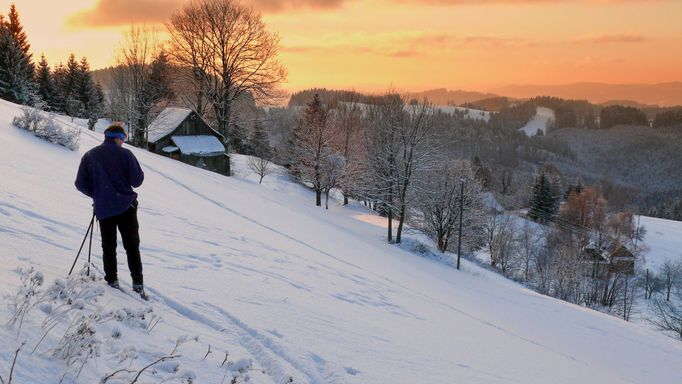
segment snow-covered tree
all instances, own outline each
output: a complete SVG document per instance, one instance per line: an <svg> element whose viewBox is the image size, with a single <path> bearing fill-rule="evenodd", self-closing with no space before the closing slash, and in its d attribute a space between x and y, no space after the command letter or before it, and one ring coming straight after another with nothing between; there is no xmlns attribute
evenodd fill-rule
<svg viewBox="0 0 682 384"><path fill-rule="evenodd" d="M658 274L660 279L662 280L665 291L666 301L670 301L671 293L676 288L682 288L682 262L675 262L667 260L662 265Z"/></svg>
<svg viewBox="0 0 682 384"><path fill-rule="evenodd" d="M344 178L339 186L343 192L344 198L344 205L348 205L348 200L358 189L361 157L362 155L361 135L363 126L363 113L358 94L354 92L347 92L344 96L342 101L338 102L334 111L335 115L335 121L338 127L339 134L337 147L339 152L343 155L345 162Z"/></svg>
<svg viewBox="0 0 682 384"><path fill-rule="evenodd" d="M49 65L44 55L42 55L36 73L37 93L40 97L49 107L54 108L55 99L55 86Z"/></svg>
<svg viewBox="0 0 682 384"><path fill-rule="evenodd" d="M377 105L370 108L368 112L369 121L366 131L366 168L372 184L368 186L370 199L377 201L383 208L388 218L388 240L392 241L392 221L395 216L399 220L395 239L397 243L401 242L402 230L410 204L416 196L414 192L415 175L425 170L432 162L436 147L432 134L434 109L427 101L408 103L406 99L397 94L386 94Z"/></svg>
<svg viewBox="0 0 682 384"><path fill-rule="evenodd" d="M293 132L292 154L293 156L292 165L294 172L303 182L310 183L316 194L316 205L321 207L321 201L324 185L323 165L326 157L331 151L331 144L335 137L336 133L327 108L316 93L313 100L309 102Z"/></svg>
<svg viewBox="0 0 682 384"><path fill-rule="evenodd" d="M528 217L538 222L545 223L551 220L555 216L557 205L554 198L551 182L544 172L540 172L536 179L533 187L531 199L529 204L530 208L528 213Z"/></svg>
<svg viewBox="0 0 682 384"><path fill-rule="evenodd" d="M258 184L262 183L263 178L270 173L272 166L271 162L273 154L269 142L268 135L261 122L257 120L254 125L253 131L249 141L250 154L252 155L249 161L249 166L253 172L257 174L260 178Z"/></svg>
<svg viewBox="0 0 682 384"><path fill-rule="evenodd" d="M457 246L461 210L462 214L462 238L464 246L469 249L478 244L483 236L482 226L485 219L485 214L482 196L482 186L468 161L455 161L441 164L441 166L427 172L424 181L424 191L420 193L417 205L422 228L427 234L435 239L439 250L443 253L452 246Z"/></svg>
<svg viewBox="0 0 682 384"><path fill-rule="evenodd" d="M7 19L8 20L0 19L0 97L9 101L22 104L27 103L31 101L31 92L33 87L34 69L34 65L32 59L32 55L29 51L30 47L22 25L19 19L19 15L14 4L12 4Z"/></svg>
<svg viewBox="0 0 682 384"><path fill-rule="evenodd" d="M325 194L325 209L328 209L329 195L331 190L337 187L342 181L345 174L346 162L344 157L331 151L327 151L323 154L321 167L322 181L322 189Z"/></svg>

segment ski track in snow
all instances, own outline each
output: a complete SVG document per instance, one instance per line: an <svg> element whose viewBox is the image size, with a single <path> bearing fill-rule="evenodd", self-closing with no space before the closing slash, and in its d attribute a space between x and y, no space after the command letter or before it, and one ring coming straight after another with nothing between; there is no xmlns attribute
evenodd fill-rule
<svg viewBox="0 0 682 384"><path fill-rule="evenodd" d="M159 171L147 165L144 166L162 177L172 182L188 191L210 202L218 207L239 217L261 227L266 229L283 237L321 254L331 258L339 262L348 266L351 266L359 270L363 269L359 266L339 258L333 255L296 238L283 232L264 224L245 215L201 193L178 180Z"/></svg>
<svg viewBox="0 0 682 384"><path fill-rule="evenodd" d="M306 378L309 384L341 384L345 383L341 377L329 369L323 358L317 357L317 368L312 368L307 364L296 359L283 346L249 326L245 323L223 309L207 302L193 303L205 308L218 315L224 321L218 322L165 295L161 294L158 290L147 287L149 291L162 300L165 305L180 315L189 319L200 323L216 331L238 336L240 343L262 367L269 376L277 383L287 383L291 376L298 380L302 376ZM310 352L309 356L318 356ZM298 376L293 371L298 372Z"/></svg>

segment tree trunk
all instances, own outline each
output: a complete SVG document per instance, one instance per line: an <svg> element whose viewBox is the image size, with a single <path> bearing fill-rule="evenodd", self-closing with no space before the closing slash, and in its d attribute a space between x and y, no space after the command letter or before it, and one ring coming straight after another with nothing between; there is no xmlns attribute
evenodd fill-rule
<svg viewBox="0 0 682 384"><path fill-rule="evenodd" d="M392 238L392 211L389 207L388 214L388 232L387 239L389 243L391 243L393 239Z"/></svg>
<svg viewBox="0 0 682 384"><path fill-rule="evenodd" d="M316 198L316 206L321 207L321 196L322 192L321 189L317 188L316 190L315 188Z"/></svg>
<svg viewBox="0 0 682 384"><path fill-rule="evenodd" d="M406 208L404 204L401 206L400 213L400 217L396 235L396 243L401 243L401 236L404 222L405 212Z"/></svg>
<svg viewBox="0 0 682 384"><path fill-rule="evenodd" d="M349 204L349 200L348 196L344 193L344 196L343 205L347 205Z"/></svg>
<svg viewBox="0 0 682 384"><path fill-rule="evenodd" d="M329 210L328 209L329 194L329 190L325 190L325 209Z"/></svg>

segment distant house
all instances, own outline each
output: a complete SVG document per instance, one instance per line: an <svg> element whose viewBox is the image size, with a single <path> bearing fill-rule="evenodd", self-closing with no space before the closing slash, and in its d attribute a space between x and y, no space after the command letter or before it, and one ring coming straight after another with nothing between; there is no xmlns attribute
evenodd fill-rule
<svg viewBox="0 0 682 384"><path fill-rule="evenodd" d="M150 125L148 129L148 150L152 152L179 160L188 164L226 175L230 175L230 164L229 157L225 152L224 137L212 128L195 112L190 109L184 108L170 107L163 110L159 115Z"/></svg>
<svg viewBox="0 0 682 384"><path fill-rule="evenodd" d="M635 275L635 255L624 246L619 243L612 243L604 249L588 248L583 252L580 258L581 264L585 267L584 272L584 276L600 279L605 279L611 274Z"/></svg>
<svg viewBox="0 0 682 384"><path fill-rule="evenodd" d="M584 272L584 276L599 279L603 279L608 276L609 268L609 262L602 250L590 247L585 249L580 258L580 261L585 268Z"/></svg>
<svg viewBox="0 0 682 384"><path fill-rule="evenodd" d="M629 275L634 275L635 271L635 257L633 253L629 251L626 247L619 243L613 243L606 248L609 256L610 264L610 270L611 272Z"/></svg>

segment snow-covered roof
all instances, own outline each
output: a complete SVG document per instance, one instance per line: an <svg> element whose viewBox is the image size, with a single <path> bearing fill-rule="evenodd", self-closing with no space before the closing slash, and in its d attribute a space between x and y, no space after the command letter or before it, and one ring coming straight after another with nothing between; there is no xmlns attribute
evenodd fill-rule
<svg viewBox="0 0 682 384"><path fill-rule="evenodd" d="M169 107L164 109L152 123L148 126L148 142L154 143L171 133L191 114L192 110L187 108Z"/></svg>
<svg viewBox="0 0 682 384"><path fill-rule="evenodd" d="M202 135L200 136L172 136L171 139L176 146L180 149L181 153L188 155L197 155L201 156L219 154L225 152L225 147L216 136Z"/></svg>
<svg viewBox="0 0 682 384"><path fill-rule="evenodd" d="M178 150L178 147L174 146L167 146L162 149L163 152L170 153L174 152Z"/></svg>

